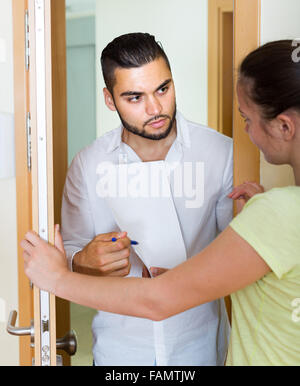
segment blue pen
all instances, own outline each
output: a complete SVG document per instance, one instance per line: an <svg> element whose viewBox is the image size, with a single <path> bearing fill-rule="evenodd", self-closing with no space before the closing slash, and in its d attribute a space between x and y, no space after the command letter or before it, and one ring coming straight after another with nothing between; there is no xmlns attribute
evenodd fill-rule
<svg viewBox="0 0 300 386"><path fill-rule="evenodd" d="M131 245L138 245L138 242L136 241L131 240ZM112 238L112 242L116 242L117 240L117 238Z"/></svg>

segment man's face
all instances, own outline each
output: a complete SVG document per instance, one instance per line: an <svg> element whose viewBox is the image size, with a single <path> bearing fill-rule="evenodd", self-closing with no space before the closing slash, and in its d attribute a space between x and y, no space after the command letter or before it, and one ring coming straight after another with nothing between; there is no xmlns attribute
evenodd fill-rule
<svg viewBox="0 0 300 386"><path fill-rule="evenodd" d="M106 104L112 110L116 110L120 117L122 123L125 128L132 133L148 139L159 140L167 137L170 133L174 125L176 113L176 107L175 90L171 73L164 59L158 58L152 62L141 67L128 69L116 69L115 74L116 81L113 91L113 96L106 90L104 91Z"/></svg>

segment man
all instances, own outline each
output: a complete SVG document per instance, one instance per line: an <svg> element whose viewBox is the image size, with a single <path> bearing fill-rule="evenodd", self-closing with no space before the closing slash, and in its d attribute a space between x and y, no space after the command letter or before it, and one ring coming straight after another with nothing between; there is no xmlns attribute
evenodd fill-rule
<svg viewBox="0 0 300 386"><path fill-rule="evenodd" d="M106 134L84 149L75 157L69 170L64 191L62 211L62 232L66 253L72 269L80 273L107 276L142 276L145 266L130 245L130 241L118 226L114 213L104 197L100 197L97 191L97 165L108 161L115 165L125 162L129 164L145 162L163 161L170 164L193 165L201 162L204 166L204 197L201 205L186 205L186 197L173 194L173 201L188 259L208 245L230 222L232 215L232 202L227 196L232 191L232 141L213 130L188 121L176 110L175 89L169 62L165 52L150 34L134 33L118 37L103 50L101 61L106 87L104 91L105 103L110 110L117 111L122 123L120 127ZM226 356L229 328L223 300L208 303L184 312L159 323L148 320L103 312L97 314L92 324L94 340L93 352L96 365L203 365L223 365ZM157 222L152 225L159 228L162 220L157 212ZM170 189L174 193L173 180L170 179ZM141 221L147 221L141 212ZM113 236L118 241L112 242Z"/></svg>

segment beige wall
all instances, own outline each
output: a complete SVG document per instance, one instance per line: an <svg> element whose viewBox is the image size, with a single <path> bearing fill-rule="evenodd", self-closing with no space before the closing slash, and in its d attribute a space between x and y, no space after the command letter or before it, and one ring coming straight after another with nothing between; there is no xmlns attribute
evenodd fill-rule
<svg viewBox="0 0 300 386"><path fill-rule="evenodd" d="M263 44L275 40L300 38L300 0L262 0L261 35L261 43ZM294 176L291 167L287 165L278 167L271 165L265 161L263 155L261 155L261 183L266 189L270 189L276 187L286 186L295 184Z"/></svg>
<svg viewBox="0 0 300 386"><path fill-rule="evenodd" d="M19 365L19 345L18 338L11 336L6 333L6 322L10 311L18 308L17 258L16 219L16 190L15 177L8 179L0 179L0 243L1 247L0 252L0 343L0 365ZM14 113L13 98L13 63L12 52L13 48L12 25L12 15L11 0L1 0L0 23L0 113Z"/></svg>

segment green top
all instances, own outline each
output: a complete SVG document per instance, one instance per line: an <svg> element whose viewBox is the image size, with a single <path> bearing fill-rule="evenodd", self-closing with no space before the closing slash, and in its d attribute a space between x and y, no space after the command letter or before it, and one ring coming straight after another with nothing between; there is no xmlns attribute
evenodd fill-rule
<svg viewBox="0 0 300 386"><path fill-rule="evenodd" d="M241 214L234 219L229 226L251 245L270 267L272 272L266 275L260 280L231 295L232 303L232 333L227 361L227 365L241 366L300 365L300 187L275 188L266 193L254 196L245 206Z"/></svg>

